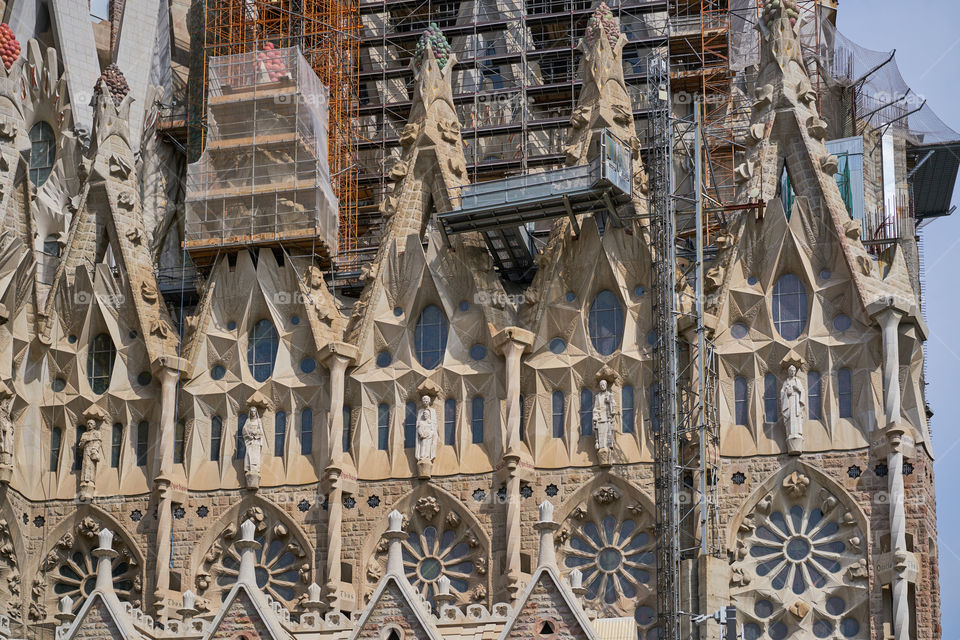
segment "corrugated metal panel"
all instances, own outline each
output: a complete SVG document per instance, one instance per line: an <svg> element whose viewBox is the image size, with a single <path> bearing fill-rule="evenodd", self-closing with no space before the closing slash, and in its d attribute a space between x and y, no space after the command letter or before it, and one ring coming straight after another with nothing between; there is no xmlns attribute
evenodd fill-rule
<svg viewBox="0 0 960 640"><path fill-rule="evenodd" d="M623 618L608 618L593 620L593 624L598 640L637 640L637 627L636 623L632 617L625 617Z"/></svg>

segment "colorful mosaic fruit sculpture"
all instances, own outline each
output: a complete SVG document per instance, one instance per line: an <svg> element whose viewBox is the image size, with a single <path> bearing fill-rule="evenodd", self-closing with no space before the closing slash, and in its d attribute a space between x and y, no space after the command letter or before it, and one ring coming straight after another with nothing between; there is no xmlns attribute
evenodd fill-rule
<svg viewBox="0 0 960 640"><path fill-rule="evenodd" d="M119 105L123 99L129 92L129 87L123 74L115 63L111 63L102 73L94 88L94 101L98 100L103 91L104 91L104 85L115 105Z"/></svg>
<svg viewBox="0 0 960 640"><path fill-rule="evenodd" d="M266 72L270 81L275 82L279 80L286 75L288 70L280 52L276 49L274 43L268 42L264 44L262 51L258 53L258 59Z"/></svg>
<svg viewBox="0 0 960 640"><path fill-rule="evenodd" d="M444 68L450 57L452 50L450 45L446 38L440 30L436 23L431 23L421 36L417 44L414 57L417 68L421 66L425 57L428 48L432 50L440 68Z"/></svg>
<svg viewBox="0 0 960 640"><path fill-rule="evenodd" d="M586 29L585 36L587 43L592 46L602 32L606 37L612 49L621 35L616 19L611 11L605 3L601 3L596 9L589 19Z"/></svg>
<svg viewBox="0 0 960 640"><path fill-rule="evenodd" d="M6 22L0 25L0 54L6 69L9 69L19 56L21 51L21 47L14 34Z"/></svg>
<svg viewBox="0 0 960 640"><path fill-rule="evenodd" d="M763 8L761 17L761 21L765 27L769 28L776 18L781 10L784 10L789 19L792 26L796 26L797 20L799 16L797 5L795 0L763 0Z"/></svg>

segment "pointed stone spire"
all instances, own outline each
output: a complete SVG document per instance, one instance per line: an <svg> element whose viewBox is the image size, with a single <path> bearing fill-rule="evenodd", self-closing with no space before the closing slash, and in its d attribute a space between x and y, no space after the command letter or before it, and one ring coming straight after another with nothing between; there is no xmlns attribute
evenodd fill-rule
<svg viewBox="0 0 960 640"><path fill-rule="evenodd" d="M58 612L55 616L60 625L69 625L76 617L72 610L74 601L69 595L65 595L59 600L58 607Z"/></svg>
<svg viewBox="0 0 960 640"><path fill-rule="evenodd" d="M540 532L540 542L538 560L538 568L545 567L551 567L557 570L554 540L554 532L558 530L560 525L553 521L554 506L549 500L544 500L539 506L539 514L540 520L534 527Z"/></svg>
<svg viewBox="0 0 960 640"><path fill-rule="evenodd" d="M119 555L112 547L112 543L114 535L109 529L104 528L98 533L99 547L92 552L97 560L96 582L95 587L96 590L109 593L113 591L112 560Z"/></svg>
<svg viewBox="0 0 960 640"><path fill-rule="evenodd" d="M399 578L404 577L404 573L402 557L402 549L401 540L407 535L402 531L403 515L398 511L393 509L388 516L388 529L385 535L389 543L387 565L387 574L392 574Z"/></svg>
<svg viewBox="0 0 960 640"><path fill-rule="evenodd" d="M237 541L236 545L240 552L240 564L237 581L246 584L255 589L257 588L256 575L255 571L256 565L255 553L261 544L254 539L256 527L255 522L251 519L247 519L240 525L241 533L241 539Z"/></svg>

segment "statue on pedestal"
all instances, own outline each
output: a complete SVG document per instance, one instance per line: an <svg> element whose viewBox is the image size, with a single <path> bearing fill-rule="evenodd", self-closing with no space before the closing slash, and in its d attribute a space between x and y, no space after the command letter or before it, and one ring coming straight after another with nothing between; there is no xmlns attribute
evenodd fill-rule
<svg viewBox="0 0 960 640"><path fill-rule="evenodd" d="M8 482L12 474L13 459L14 451L14 425L12 417L12 412L13 398L12 394L0 395L0 482Z"/></svg>
<svg viewBox="0 0 960 640"><path fill-rule="evenodd" d="M82 434L78 444L78 448L81 456L80 484L79 499L84 500L92 499L95 489L97 468L103 457L102 440L99 421L89 416L86 422L86 431Z"/></svg>
<svg viewBox="0 0 960 640"><path fill-rule="evenodd" d="M250 489L258 488L260 479L263 445L265 436L259 409L252 405L249 409L248 417L241 434L245 446L244 467L246 487Z"/></svg>
<svg viewBox="0 0 960 640"><path fill-rule="evenodd" d="M788 370L788 376L781 387L780 396L780 410L787 437L787 451L793 455L799 455L803 449L803 412L805 405L805 393L802 382L798 375L796 366L791 365Z"/></svg>
<svg viewBox="0 0 960 640"><path fill-rule="evenodd" d="M417 440L416 447L416 456L421 477L428 477L432 469L432 463L436 456L438 441L438 430L436 412L432 407L432 398L428 395L424 395L421 400L422 404L417 414L416 429Z"/></svg>
<svg viewBox="0 0 960 640"><path fill-rule="evenodd" d="M609 464L610 451L613 447L613 435L620 413L613 392L608 387L607 380L601 379L599 383L600 388L594 399L593 416L592 416L597 448L601 464Z"/></svg>

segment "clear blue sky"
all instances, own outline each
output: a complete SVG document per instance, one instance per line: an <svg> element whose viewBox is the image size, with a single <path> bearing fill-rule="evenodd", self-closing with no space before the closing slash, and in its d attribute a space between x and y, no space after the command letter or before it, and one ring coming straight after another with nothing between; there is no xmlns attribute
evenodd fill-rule
<svg viewBox="0 0 960 640"><path fill-rule="evenodd" d="M960 312L960 288L957 283L960 272L960 215L960 210L951 217L934 221L922 231L925 247L926 277L925 304L928 323L931 331L926 350L928 373L927 399L935 414L932 423L936 478L943 636L944 640L960 640L960 482L960 430L955 427L957 394L956 389L960 376L960 333L957 329ZM923 96L941 119L955 130L960 131L960 30L960 4L953 0L841 0L838 16L838 28L847 37L868 48L888 51L896 48L898 65L905 80L915 92ZM953 203L960 202L955 189Z"/></svg>

